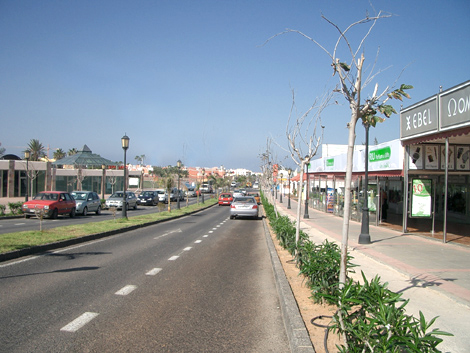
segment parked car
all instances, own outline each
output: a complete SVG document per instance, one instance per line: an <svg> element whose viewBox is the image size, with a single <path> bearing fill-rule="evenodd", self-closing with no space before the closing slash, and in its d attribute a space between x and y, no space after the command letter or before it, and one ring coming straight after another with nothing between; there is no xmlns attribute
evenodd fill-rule
<svg viewBox="0 0 470 353"><path fill-rule="evenodd" d="M158 204L159 200L159 196L157 192L155 191L142 191L144 192L140 193L137 199L137 203L140 205L147 205L154 206Z"/></svg>
<svg viewBox="0 0 470 353"><path fill-rule="evenodd" d="M166 202L165 199L165 190L163 189L158 189L156 190L155 190L158 196L158 201L161 202Z"/></svg>
<svg viewBox="0 0 470 353"><path fill-rule="evenodd" d="M180 193L181 190L179 190L176 188L172 188L170 191L170 193L168 197L168 192L165 192L165 197L164 202L167 203L169 198L170 202L174 202L178 200L179 198L180 200L182 199ZM183 198L184 200L184 195Z"/></svg>
<svg viewBox="0 0 470 353"><path fill-rule="evenodd" d="M221 193L219 197L218 202L219 206L224 205L229 205L232 203L233 199L233 197L231 193Z"/></svg>
<svg viewBox="0 0 470 353"><path fill-rule="evenodd" d="M261 202L260 196L258 192L249 192L248 191L247 196L253 196L257 202L258 205L262 203Z"/></svg>
<svg viewBox="0 0 470 353"><path fill-rule="evenodd" d="M188 187L188 190L186 192L186 196L189 197L196 197L197 195L197 191L196 193L195 188L191 187Z"/></svg>
<svg viewBox="0 0 470 353"><path fill-rule="evenodd" d="M211 184L207 183L203 183L200 187L201 194L202 193L213 193L213 189Z"/></svg>
<svg viewBox="0 0 470 353"><path fill-rule="evenodd" d="M101 212L101 200L99 196L96 192L90 191L72 191L71 196L76 200L76 213L85 216L90 212L95 212L98 216Z"/></svg>
<svg viewBox="0 0 470 353"><path fill-rule="evenodd" d="M250 217L258 220L258 204L253 196L244 196L242 197L236 197L231 204L230 215L230 220L238 217Z"/></svg>
<svg viewBox="0 0 470 353"><path fill-rule="evenodd" d="M76 203L73 197L68 192L56 191L41 192L35 195L32 200L23 203L22 208L26 218L36 215L36 212L43 210L44 214L44 217L57 218L58 215L68 214L70 217L74 217L76 212Z"/></svg>
<svg viewBox="0 0 470 353"><path fill-rule="evenodd" d="M106 200L106 207L108 208L115 207L119 209L122 209L123 205L123 191L119 191L114 193ZM134 208L132 209L137 209L137 198L134 192L128 191L126 191L126 205L125 205L127 209Z"/></svg>

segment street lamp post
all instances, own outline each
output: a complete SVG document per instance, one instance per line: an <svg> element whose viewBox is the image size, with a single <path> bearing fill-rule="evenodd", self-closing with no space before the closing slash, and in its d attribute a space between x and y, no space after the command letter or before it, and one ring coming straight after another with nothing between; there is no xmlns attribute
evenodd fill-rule
<svg viewBox="0 0 470 353"><path fill-rule="evenodd" d="M288 170L288 179L289 187L288 200L288 204L287 209L291 209L291 188L290 179L292 174L292 170L290 167Z"/></svg>
<svg viewBox="0 0 470 353"><path fill-rule="evenodd" d="M204 179L205 181L204 177L205 173L205 169L203 167L202 172L202 176L203 178L201 186L202 185L204 184ZM200 187L202 199L202 203L204 203L204 194L201 189Z"/></svg>
<svg viewBox="0 0 470 353"><path fill-rule="evenodd" d="M368 158L369 152L368 154L369 148L369 125L367 122L364 124L365 130L365 136L366 140L365 143L365 174L363 186L363 194L364 200L363 202L361 230L358 241L359 244L370 244L371 242L369 231L369 219L368 196Z"/></svg>
<svg viewBox="0 0 470 353"><path fill-rule="evenodd" d="M180 190L180 169L182 164L181 160L179 160L177 161L178 175L178 194L177 205L177 209L180 209L180 194L179 196Z"/></svg>
<svg viewBox="0 0 470 353"><path fill-rule="evenodd" d="M126 193L127 179L126 173L127 169L126 160L126 154L127 150L129 147L129 142L130 138L125 134L121 139L122 147L124 151L124 178L123 195L122 214L122 218L126 218L127 220L127 197Z"/></svg>
<svg viewBox="0 0 470 353"><path fill-rule="evenodd" d="M24 153L24 156L26 160L26 189L25 202L29 201L28 200L29 194L29 164L30 154L30 150L26 150Z"/></svg>
<svg viewBox="0 0 470 353"><path fill-rule="evenodd" d="M282 198L282 191L283 191L281 188L280 193L280 203L283 203ZM283 186L282 182L283 183L282 179L283 177L283 173L280 173L281 184L280 182L281 187Z"/></svg>
<svg viewBox="0 0 470 353"><path fill-rule="evenodd" d="M304 218L309 218L308 207L309 190L308 175L308 163L305 164L306 168L306 188L305 203L305 207ZM309 156L304 157L307 159L308 157Z"/></svg>

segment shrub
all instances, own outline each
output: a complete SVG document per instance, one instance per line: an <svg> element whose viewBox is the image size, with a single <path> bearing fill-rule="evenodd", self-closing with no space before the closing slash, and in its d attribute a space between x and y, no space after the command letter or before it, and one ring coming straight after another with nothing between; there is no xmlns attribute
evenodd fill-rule
<svg viewBox="0 0 470 353"><path fill-rule="evenodd" d="M340 247L335 243L329 242L326 239L322 244L318 245L309 241L303 242L299 248L296 257L297 265L301 273L307 279L309 288L312 290L312 298L315 302L319 302L325 300L331 304L337 304L337 299L339 295L339 279L341 255ZM347 273L353 272L351 269L356 266L351 263L353 257L348 255L347 258ZM330 295L332 299L329 300L325 295Z"/></svg>
<svg viewBox="0 0 470 353"><path fill-rule="evenodd" d="M14 202L16 203L11 202L7 204L9 208L11 213L15 215L23 214L22 207L23 202Z"/></svg>
<svg viewBox="0 0 470 353"><path fill-rule="evenodd" d="M0 216L4 216L5 214L6 206L1 204L0 205Z"/></svg>
<svg viewBox="0 0 470 353"><path fill-rule="evenodd" d="M409 301L401 299L401 294L394 293L387 288L388 283L382 284L378 276L369 282L362 272L364 284L355 283L350 279L340 293L338 310L333 318L333 324L330 329L342 335L348 343L337 348L342 352L440 352L436 347L443 340L438 335L452 335L434 328L430 333L429 329L435 321L436 317L427 323L422 313L418 319L405 313L405 307Z"/></svg>

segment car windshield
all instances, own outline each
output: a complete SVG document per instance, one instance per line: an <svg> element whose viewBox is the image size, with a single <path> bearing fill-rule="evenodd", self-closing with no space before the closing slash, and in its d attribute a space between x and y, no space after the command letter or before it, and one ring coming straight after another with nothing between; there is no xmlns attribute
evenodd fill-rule
<svg viewBox="0 0 470 353"><path fill-rule="evenodd" d="M235 198L234 202L243 203L255 203L255 199L251 197L237 197L239 198Z"/></svg>
<svg viewBox="0 0 470 353"><path fill-rule="evenodd" d="M58 197L59 195L55 193L42 193L38 194L32 199L37 200L58 200Z"/></svg>
<svg viewBox="0 0 470 353"><path fill-rule="evenodd" d="M222 194L221 197L224 198L230 198L231 196L231 194Z"/></svg>
<svg viewBox="0 0 470 353"><path fill-rule="evenodd" d="M74 199L77 200L86 200L87 198L87 193L79 192L75 192L71 194Z"/></svg>
<svg viewBox="0 0 470 353"><path fill-rule="evenodd" d="M115 192L117 193L113 193L110 198L123 198L123 193L121 192Z"/></svg>
<svg viewBox="0 0 470 353"><path fill-rule="evenodd" d="M158 192L157 190L157 194L165 194L165 192L159 190Z"/></svg>
<svg viewBox="0 0 470 353"><path fill-rule="evenodd" d="M153 193L148 191L146 191L142 193L141 196L142 196L146 197L153 196Z"/></svg>

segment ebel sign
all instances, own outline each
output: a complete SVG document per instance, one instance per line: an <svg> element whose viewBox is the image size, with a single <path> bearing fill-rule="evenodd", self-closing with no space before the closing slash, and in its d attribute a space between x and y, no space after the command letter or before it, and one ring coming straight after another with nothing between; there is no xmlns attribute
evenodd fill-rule
<svg viewBox="0 0 470 353"><path fill-rule="evenodd" d="M400 114L401 128L401 138L402 140L435 133L438 131L438 114L437 95L402 110Z"/></svg>
<svg viewBox="0 0 470 353"><path fill-rule="evenodd" d="M454 129L461 127L470 125L470 81L438 94L404 109L400 113L400 136L401 140L405 140L436 133L436 132Z"/></svg>

